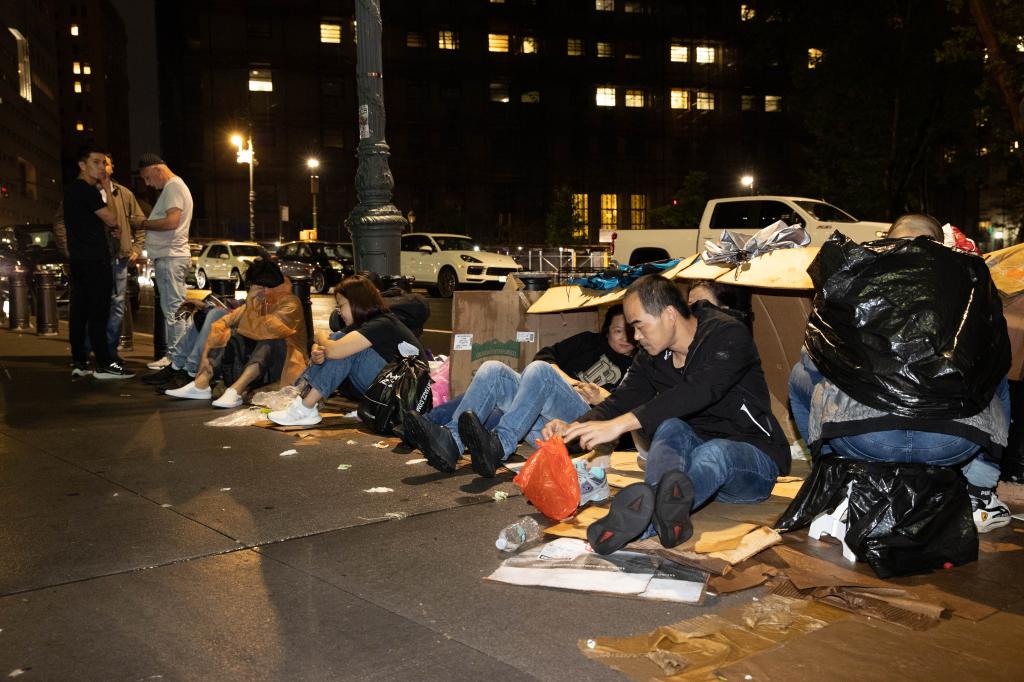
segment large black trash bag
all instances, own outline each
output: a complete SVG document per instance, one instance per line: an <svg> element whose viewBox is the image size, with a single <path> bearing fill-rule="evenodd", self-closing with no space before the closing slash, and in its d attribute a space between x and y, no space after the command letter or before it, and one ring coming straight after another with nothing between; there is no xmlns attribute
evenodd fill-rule
<svg viewBox="0 0 1024 682"><path fill-rule="evenodd" d="M805 339L806 348L821 373L854 399L873 408L899 416L933 419L956 419L972 416L986 408L1010 364L1010 349L1001 302L983 259L953 250L928 239L885 239L859 245L837 232L825 242L807 271L817 289Z"/></svg>
<svg viewBox="0 0 1024 682"><path fill-rule="evenodd" d="M867 561L880 578L927 573L946 564L959 565L975 561L978 553L978 538L965 481L957 468L873 462L831 456L817 459L810 475L775 527L784 532L808 526L821 512L832 512L847 494L847 488L851 484L846 543L861 561Z"/></svg>
<svg viewBox="0 0 1024 682"><path fill-rule="evenodd" d="M357 413L360 419L374 432L381 435L391 435L396 425L401 424L407 411L413 410L422 414L429 411L432 407L429 367L426 361L417 356L403 357L386 365L379 373L360 401Z"/></svg>

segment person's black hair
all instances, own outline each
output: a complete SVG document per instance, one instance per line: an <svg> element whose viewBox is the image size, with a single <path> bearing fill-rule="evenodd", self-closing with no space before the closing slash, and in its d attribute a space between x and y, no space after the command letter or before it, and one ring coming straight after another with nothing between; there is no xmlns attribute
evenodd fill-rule
<svg viewBox="0 0 1024 682"><path fill-rule="evenodd" d="M751 311L751 298L749 289L733 285L725 284L716 280L698 280L691 283L689 292L699 287L707 289L714 297L719 307L727 308L747 312Z"/></svg>
<svg viewBox="0 0 1024 682"><path fill-rule="evenodd" d="M674 307L684 319L691 317L692 313L679 288L675 283L657 274L650 274L642 277L633 282L627 289L626 296L637 295L643 308L648 314L657 316L668 306Z"/></svg>
<svg viewBox="0 0 1024 682"><path fill-rule="evenodd" d="M617 304L610 307L605 314L601 330L602 336L607 336L609 330L612 324L614 317L618 315L624 315L624 310L622 304Z"/></svg>
<svg viewBox="0 0 1024 682"><path fill-rule="evenodd" d="M889 228L887 236L893 238L910 238L922 236L943 244L944 236L941 225L935 218L926 214L906 214L897 218Z"/></svg>
<svg viewBox="0 0 1024 682"><path fill-rule="evenodd" d="M103 155L104 157L109 156L109 152L92 143L80 145L78 149L76 158L77 162L83 162L87 161L89 156L94 153Z"/></svg>
<svg viewBox="0 0 1024 682"><path fill-rule="evenodd" d="M284 277L278 265L272 261L261 257L256 257L250 264L246 272L245 277L246 286L249 287L255 285L271 288L279 286L284 282Z"/></svg>

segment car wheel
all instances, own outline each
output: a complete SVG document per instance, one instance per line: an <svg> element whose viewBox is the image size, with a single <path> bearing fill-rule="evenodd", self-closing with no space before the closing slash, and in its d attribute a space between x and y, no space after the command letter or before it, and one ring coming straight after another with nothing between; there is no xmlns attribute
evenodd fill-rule
<svg viewBox="0 0 1024 682"><path fill-rule="evenodd" d="M207 289L208 282L206 273L203 269L199 269L196 274L196 283L197 289L203 290Z"/></svg>
<svg viewBox="0 0 1024 682"><path fill-rule="evenodd" d="M455 290L458 286L458 277L455 271L449 267L445 267L439 272L438 277L437 288L439 296L443 298L450 298Z"/></svg>
<svg viewBox="0 0 1024 682"><path fill-rule="evenodd" d="M326 279L323 272L318 269L313 271L311 278L311 288L313 292L320 294L327 293L327 286Z"/></svg>
<svg viewBox="0 0 1024 682"><path fill-rule="evenodd" d="M230 277L234 282L236 291L240 291L243 285L242 278L239 270L236 268L232 269Z"/></svg>

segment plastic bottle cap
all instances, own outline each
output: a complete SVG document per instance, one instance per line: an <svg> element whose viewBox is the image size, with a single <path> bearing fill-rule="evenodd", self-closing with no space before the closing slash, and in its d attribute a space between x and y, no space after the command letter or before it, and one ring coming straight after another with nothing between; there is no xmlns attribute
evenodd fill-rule
<svg viewBox="0 0 1024 682"><path fill-rule="evenodd" d="M500 535L497 539L495 543L496 548L504 552L508 547L508 543L504 535Z"/></svg>

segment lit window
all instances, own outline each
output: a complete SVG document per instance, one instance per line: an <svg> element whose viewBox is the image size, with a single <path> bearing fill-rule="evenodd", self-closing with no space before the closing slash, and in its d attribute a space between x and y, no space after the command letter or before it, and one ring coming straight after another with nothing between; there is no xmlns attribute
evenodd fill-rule
<svg viewBox="0 0 1024 682"><path fill-rule="evenodd" d="M505 0L490 0L490 4L505 4Z"/></svg>
<svg viewBox="0 0 1024 682"><path fill-rule="evenodd" d="M340 44L341 40L341 25L336 23L320 23L320 42L328 44Z"/></svg>
<svg viewBox="0 0 1024 682"><path fill-rule="evenodd" d="M609 42L597 42L597 57L602 58L614 58L614 45Z"/></svg>
<svg viewBox="0 0 1024 682"><path fill-rule="evenodd" d="M249 73L248 87L250 91L257 92L269 92L273 91L272 75L270 69L252 69Z"/></svg>
<svg viewBox="0 0 1024 682"><path fill-rule="evenodd" d="M1024 36L1017 36L1016 48L1017 52L1024 53Z"/></svg>
<svg viewBox="0 0 1024 682"><path fill-rule="evenodd" d="M509 94L509 86L507 82L490 82L490 101L493 102L507 103L510 101Z"/></svg>
<svg viewBox="0 0 1024 682"><path fill-rule="evenodd" d="M689 62L689 50L687 46L679 42L673 41L670 47L670 62Z"/></svg>
<svg viewBox="0 0 1024 682"><path fill-rule="evenodd" d="M524 54L536 54L538 50L536 40L534 37L526 36L528 37L523 37L522 42L521 52Z"/></svg>
<svg viewBox="0 0 1024 682"><path fill-rule="evenodd" d="M567 39L567 56L580 56L584 55L584 43L582 39L572 38Z"/></svg>
<svg viewBox="0 0 1024 682"><path fill-rule="evenodd" d="M715 62L715 48L710 46L696 46L696 63L701 64L710 64Z"/></svg>
<svg viewBox="0 0 1024 682"><path fill-rule="evenodd" d="M76 24L71 24L70 29L70 35L73 36L79 36L79 26Z"/></svg>
<svg viewBox="0 0 1024 682"><path fill-rule="evenodd" d="M84 123L80 121L78 121L75 126L75 130L78 132L83 132L85 129Z"/></svg>
<svg viewBox="0 0 1024 682"><path fill-rule="evenodd" d="M808 48L808 56L807 69L814 69L822 61L823 54L822 50L815 48Z"/></svg>
<svg viewBox="0 0 1024 682"><path fill-rule="evenodd" d="M647 225L647 205L646 196L641 194L632 194L630 197L630 228L635 230L638 229L646 229Z"/></svg>
<svg viewBox="0 0 1024 682"><path fill-rule="evenodd" d="M618 225L617 194L601 194L601 229L616 229Z"/></svg>
<svg viewBox="0 0 1024 682"><path fill-rule="evenodd" d="M595 0L595 9L598 11L614 11L615 8L614 4L614 0Z"/></svg>
<svg viewBox="0 0 1024 682"><path fill-rule="evenodd" d="M782 112L782 97L775 95L767 95L765 98L765 112Z"/></svg>
<svg viewBox="0 0 1024 682"><path fill-rule="evenodd" d="M574 225L573 238L578 239L586 239L589 235L589 212L588 195L584 193L574 193L572 196L572 205L574 217Z"/></svg>
<svg viewBox="0 0 1024 682"><path fill-rule="evenodd" d="M540 102L540 92L535 90L531 91L524 91L521 95L521 102L529 104L536 104Z"/></svg>
<svg viewBox="0 0 1024 682"><path fill-rule="evenodd" d="M988 155L989 151L987 147L983 146L981 147L980 147L978 151L978 155L983 157Z"/></svg>
<svg viewBox="0 0 1024 682"><path fill-rule="evenodd" d="M696 110L715 110L715 97L714 93L703 91L698 91L696 97Z"/></svg>
<svg viewBox="0 0 1024 682"><path fill-rule="evenodd" d="M75 61L77 62L73 62L73 74L77 75L81 74L81 66L80 62Z"/></svg>
<svg viewBox="0 0 1024 682"><path fill-rule="evenodd" d="M741 111L754 111L756 108L756 99L754 95L747 94L743 94L741 97Z"/></svg>
<svg viewBox="0 0 1024 682"><path fill-rule="evenodd" d="M424 47L425 43L422 33L416 32L407 32L406 41L406 46L410 48L420 48Z"/></svg>
<svg viewBox="0 0 1024 682"><path fill-rule="evenodd" d="M459 37L457 32L448 30L443 30L438 32L438 48L444 50L455 50L459 49Z"/></svg>
<svg viewBox="0 0 1024 682"><path fill-rule="evenodd" d="M741 21L747 21L751 20L755 18L756 14L755 8L749 5L745 4L740 4L740 17Z"/></svg>
<svg viewBox="0 0 1024 682"><path fill-rule="evenodd" d="M645 96L643 90L639 89L627 89L625 95L625 106L632 108L642 108L644 105Z"/></svg>
<svg viewBox="0 0 1024 682"><path fill-rule="evenodd" d="M673 88L670 92L670 107L673 109L680 109L684 110L689 109L690 104L689 99L689 91L681 88Z"/></svg>
<svg viewBox="0 0 1024 682"><path fill-rule="evenodd" d="M82 91L82 85L80 81L74 81L74 92L77 93L81 93Z"/></svg>
<svg viewBox="0 0 1024 682"><path fill-rule="evenodd" d="M625 47L624 54L625 59L630 60L638 60L642 58L641 47L635 43L627 43Z"/></svg>
<svg viewBox="0 0 1024 682"><path fill-rule="evenodd" d="M608 107L612 107L616 106L616 87L596 87L596 106Z"/></svg>
<svg viewBox="0 0 1024 682"><path fill-rule="evenodd" d="M29 42L17 29L9 27L9 31L15 39L17 47L17 65L19 84L19 95L31 103L32 100L31 69L29 51Z"/></svg>
<svg viewBox="0 0 1024 682"><path fill-rule="evenodd" d="M83 64L82 69L84 75L91 75L91 67L90 65L86 63L87 64Z"/></svg>
<svg viewBox="0 0 1024 682"><path fill-rule="evenodd" d="M488 45L489 52L508 52L508 46L509 38L507 34L492 34L494 33L488 35L489 42Z"/></svg>
<svg viewBox="0 0 1024 682"><path fill-rule="evenodd" d="M642 13L644 10L644 3L639 0L626 0L624 4L623 11L626 13Z"/></svg>

